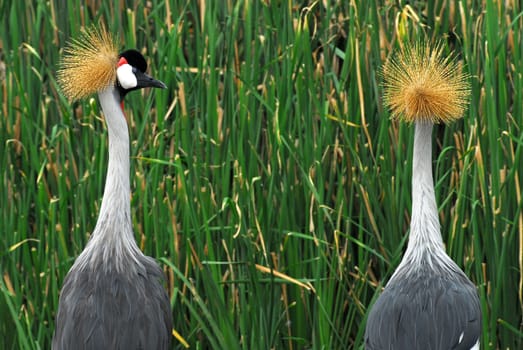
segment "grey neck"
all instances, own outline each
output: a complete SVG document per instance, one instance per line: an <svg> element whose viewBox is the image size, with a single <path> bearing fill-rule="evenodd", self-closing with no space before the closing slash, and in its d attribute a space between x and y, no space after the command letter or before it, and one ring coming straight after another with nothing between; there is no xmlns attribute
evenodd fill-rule
<svg viewBox="0 0 523 350"><path fill-rule="evenodd" d="M432 134L433 124L429 122L416 122L415 127L414 147L413 156L412 187L412 209L409 239L407 249L397 271L395 272L408 271L423 266L439 266L443 267L454 265L445 252L440 230L440 224L438 216L438 210L435 197L434 186L432 172Z"/></svg>

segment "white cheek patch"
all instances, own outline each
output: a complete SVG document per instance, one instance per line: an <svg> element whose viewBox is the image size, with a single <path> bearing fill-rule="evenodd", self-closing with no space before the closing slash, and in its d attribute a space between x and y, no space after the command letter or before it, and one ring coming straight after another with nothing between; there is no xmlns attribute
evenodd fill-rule
<svg viewBox="0 0 523 350"><path fill-rule="evenodd" d="M132 66L128 64L123 64L117 68L117 77L120 84L124 89L128 89L135 88L137 85L137 79L135 75L132 70L134 70Z"/></svg>

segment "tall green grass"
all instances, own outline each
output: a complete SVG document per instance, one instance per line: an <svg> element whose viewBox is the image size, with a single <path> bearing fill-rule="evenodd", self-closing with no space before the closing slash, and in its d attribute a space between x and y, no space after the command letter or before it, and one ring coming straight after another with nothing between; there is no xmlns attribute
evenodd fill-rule
<svg viewBox="0 0 523 350"><path fill-rule="evenodd" d="M55 73L64 44L84 27L102 21L121 38L121 47L137 47L148 58L151 74L167 83L169 90L133 92L125 100L132 142L132 208L136 239L145 253L158 259L167 274L175 328L193 349L332 349L361 348L367 310L401 259L408 231L411 197L410 181L413 128L390 120L382 105L379 69L389 54L398 47L398 39L419 38L443 39L460 58L471 77L472 99L464 119L450 126L437 126L434 138L436 192L446 249L478 287L484 315L482 345L484 349L517 349L523 347L522 307L523 221L521 193L523 99L522 12L520 2L484 0L415 2L397 1L153 1L97 2L0 0L0 45L6 75L0 82L0 209L0 338L4 349L49 349L59 293L64 276L86 243L95 224L103 190L107 158L107 135L96 98L69 104L57 89ZM173 348L184 349L182 342L174 341Z"/></svg>

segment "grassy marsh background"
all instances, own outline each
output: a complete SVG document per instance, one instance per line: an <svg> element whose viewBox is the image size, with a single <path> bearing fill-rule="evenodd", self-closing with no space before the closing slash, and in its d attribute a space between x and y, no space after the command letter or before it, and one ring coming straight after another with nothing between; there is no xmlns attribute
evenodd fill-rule
<svg viewBox="0 0 523 350"><path fill-rule="evenodd" d="M0 0L0 267L0 338L4 349L46 349L50 346L58 297L63 278L88 239L96 221L104 184L107 156L107 136L96 98L69 104L57 89L55 73L64 44L84 27L101 20L121 38L121 48L136 47L144 53L150 65L149 72L169 85L169 90L133 92L126 101L132 144L132 211L137 241L146 254L156 257L167 273L175 327L192 349L332 349L361 348L367 309L402 258L409 223L412 128L390 120L382 106L379 68L400 41L422 37L445 40L449 50L457 53L471 77L472 101L464 119L449 126L437 126L434 139L436 193L447 251L479 288L484 315L482 343L483 349L520 349L523 345L522 309L523 221L521 193L523 136L523 20L521 2L509 0L417 1L256 1L252 0L196 1L20 1ZM184 349L183 343L174 340L173 349Z"/></svg>

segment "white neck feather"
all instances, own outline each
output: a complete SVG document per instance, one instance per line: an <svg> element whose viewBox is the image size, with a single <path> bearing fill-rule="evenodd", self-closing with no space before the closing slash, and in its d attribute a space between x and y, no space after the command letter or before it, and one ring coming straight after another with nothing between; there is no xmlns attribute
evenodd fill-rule
<svg viewBox="0 0 523 350"><path fill-rule="evenodd" d="M130 181L129 138L127 122L120 105L119 92L112 86L98 93L108 130L109 144L109 159L104 193L98 220L87 246L77 260L77 263L81 265L85 264L90 265L101 264L106 267L119 269L126 268L123 264L123 256L131 257L136 261L136 256L142 254L135 241L132 226L130 203Z"/></svg>
<svg viewBox="0 0 523 350"><path fill-rule="evenodd" d="M414 147L413 156L412 187L412 209L409 240L406 252L396 272L407 269L409 270L425 264L432 266L436 263L439 266L444 268L453 263L450 258L446 254L440 231L440 226L437 207L434 190L434 186L432 172L432 134L433 124L429 122L416 122L415 127Z"/></svg>

